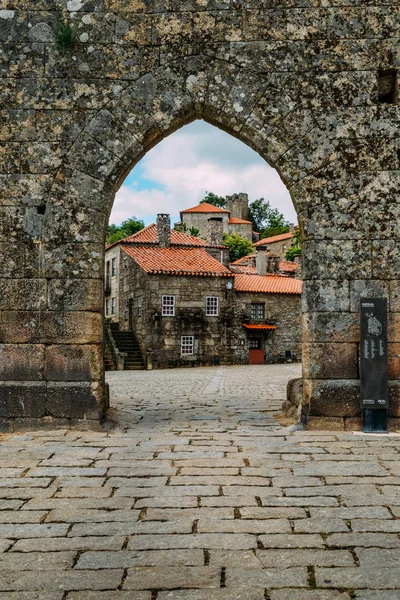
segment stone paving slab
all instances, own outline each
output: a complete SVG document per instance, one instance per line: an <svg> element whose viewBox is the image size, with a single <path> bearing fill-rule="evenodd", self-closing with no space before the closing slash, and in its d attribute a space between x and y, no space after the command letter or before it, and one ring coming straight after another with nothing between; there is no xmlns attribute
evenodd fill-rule
<svg viewBox="0 0 400 600"><path fill-rule="evenodd" d="M286 381L300 373L298 364L260 367L227 367L147 372L118 372L108 374L117 427L106 431L42 431L0 436L0 600L353 600L399 600L400 520L399 438L358 436L349 432L293 431L280 427L275 418L279 394L284 400Z"/></svg>

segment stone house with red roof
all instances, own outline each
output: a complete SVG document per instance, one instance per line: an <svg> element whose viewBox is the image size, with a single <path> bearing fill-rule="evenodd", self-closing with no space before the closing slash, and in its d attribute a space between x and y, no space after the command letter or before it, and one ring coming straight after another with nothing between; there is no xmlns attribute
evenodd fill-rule
<svg viewBox="0 0 400 600"><path fill-rule="evenodd" d="M286 252L292 244L291 240L293 235L293 231L289 231L291 232L281 234L274 236L266 238L261 239L257 242L253 244L254 248L256 249L261 246L265 246L269 253L278 255L284 261Z"/></svg>
<svg viewBox="0 0 400 600"><path fill-rule="evenodd" d="M151 225L136 234L109 247L106 252L106 266L115 257L118 268L115 286L110 293L115 293L119 298L113 302L115 313L111 315L121 331L132 331L136 337L148 368L163 368L194 365L262 363L300 359L301 332L300 317L301 281L276 273L267 273L265 252L262 248L258 253L257 268L249 274L234 272L229 266L227 249L221 245L222 229L220 221L208 223L208 241L169 229L169 215L157 215L157 225Z"/></svg>
<svg viewBox="0 0 400 600"><path fill-rule="evenodd" d="M223 232L229 234L235 233L240 235L251 242L253 241L252 224L248 217L248 195L243 193L226 196L227 204L226 202L227 209L220 208L205 202L184 210L180 212L181 222L189 229L194 228L198 230L200 238L207 238L207 233L208 221L211 219L221 219Z"/></svg>

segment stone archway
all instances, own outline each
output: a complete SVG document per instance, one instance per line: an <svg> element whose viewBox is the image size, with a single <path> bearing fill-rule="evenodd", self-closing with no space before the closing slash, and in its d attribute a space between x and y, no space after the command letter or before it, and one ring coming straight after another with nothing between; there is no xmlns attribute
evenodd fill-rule
<svg viewBox="0 0 400 600"><path fill-rule="evenodd" d="M75 419L99 420L107 405L102 362L103 325L103 254L105 230L115 191L138 160L159 141L192 119L202 118L247 143L279 171L293 198L304 237L304 292L303 296L305 411L322 426L350 426L359 413L358 386L358 302L361 294L386 294L390 302L391 416L399 416L399 266L397 245L400 217L395 195L399 187L396 108L397 93L382 95L381 90L396 85L396 8L390 7L312 8L264 8L264 2L195 1L79 0L62 3L65 10L41 11L33 0L25 1L26 9L0 11L5 26L6 83L1 94L7 108L7 126L2 127L2 158L0 175L2 250L0 314L0 416L4 427L41 426L46 420L72 424ZM77 36L75 46L61 51L53 33L63 19ZM378 27L383 12L388 31Z"/></svg>

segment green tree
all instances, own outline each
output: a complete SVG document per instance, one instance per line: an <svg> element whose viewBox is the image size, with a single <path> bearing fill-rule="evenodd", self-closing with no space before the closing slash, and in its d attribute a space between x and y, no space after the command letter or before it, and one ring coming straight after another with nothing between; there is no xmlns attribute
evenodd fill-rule
<svg viewBox="0 0 400 600"><path fill-rule="evenodd" d="M109 245L134 234L143 229L145 225L143 221L138 219L134 216L122 222L120 226L114 224L110 224L107 229L106 243Z"/></svg>
<svg viewBox="0 0 400 600"><path fill-rule="evenodd" d="M292 243L291 245L286 252L285 256L287 260L292 261L293 261L294 257L301 254L301 239L300 230L295 230L291 239Z"/></svg>
<svg viewBox="0 0 400 600"><path fill-rule="evenodd" d="M275 208L271 210L268 219L268 225L262 233L262 238L272 237L273 236L289 232L290 228L288 223L283 214L278 211L279 210Z"/></svg>
<svg viewBox="0 0 400 600"><path fill-rule="evenodd" d="M226 206L226 200L224 197L215 195L213 192L206 192L206 194L204 198L200 201L200 205L202 203L208 203L220 208L225 208Z"/></svg>
<svg viewBox="0 0 400 600"><path fill-rule="evenodd" d="M252 243L238 234L232 233L233 234L228 234L224 233L223 240L225 246L229 247L229 256L231 263L247 255L252 253L253 250Z"/></svg>
<svg viewBox="0 0 400 600"><path fill-rule="evenodd" d="M193 237L197 237L199 236L200 230L194 227L188 228L185 223L180 223L174 226L174 230L183 233L185 233Z"/></svg>
<svg viewBox="0 0 400 600"><path fill-rule="evenodd" d="M271 235L276 235L280 233L284 233L289 231L289 225L283 214L278 211L278 209L271 207L270 202L263 198L259 198L250 203L249 208L249 217L253 224L254 230L258 232L262 232L270 230L275 232L264 236L264 232L262 237L268 237Z"/></svg>

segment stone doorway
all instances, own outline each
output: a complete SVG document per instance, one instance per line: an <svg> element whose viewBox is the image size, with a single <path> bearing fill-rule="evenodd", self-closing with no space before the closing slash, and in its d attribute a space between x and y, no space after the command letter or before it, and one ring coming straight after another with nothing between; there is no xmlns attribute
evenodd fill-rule
<svg viewBox="0 0 400 600"><path fill-rule="evenodd" d="M102 362L103 329L104 237L113 198L128 171L159 141L186 123L199 117L241 139L278 170L294 201L304 241L303 347L304 411L319 426L354 427L359 417L358 366L358 308L360 295L384 295L389 298L390 414L395 418L400 412L398 343L400 330L397 191L399 187L398 130L396 117L397 76L386 77L397 70L397 7L382 6L389 31L383 31L374 7L268 8L260 1L233 4L229 2L127 2L123 0L82 0L63 12L56 10L41 11L36 1L26 0L23 10L6 10L5 50L8 57L3 73L2 99L7 113L7 127L2 129L0 188L2 245L0 334L1 352L1 416L3 428L100 419L108 407ZM66 44L54 32L63 18Z"/></svg>

